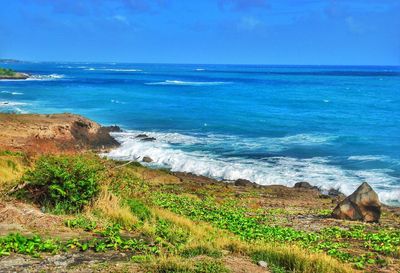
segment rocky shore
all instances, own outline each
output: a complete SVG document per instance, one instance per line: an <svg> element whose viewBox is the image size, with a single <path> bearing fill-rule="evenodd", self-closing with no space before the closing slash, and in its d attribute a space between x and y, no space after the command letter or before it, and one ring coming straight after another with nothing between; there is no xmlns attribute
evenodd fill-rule
<svg viewBox="0 0 400 273"><path fill-rule="evenodd" d="M0 114L0 148L10 150L19 150L37 152L44 152L80 151L89 149L100 150L106 150L118 146L118 142L110 136L109 132L115 132L120 130L118 126L104 127L95 122L81 116L67 113L65 114L53 114L49 115L35 114Z"/></svg>
<svg viewBox="0 0 400 273"><path fill-rule="evenodd" d="M137 254L119 248L101 252L86 249L91 246L77 241L77 246L86 245L79 251L65 251L56 255L44 254L40 260L19 254L0 257L0 272L42 271L83 272L119 272L120 265L127 272L182 272L169 269L184 267L190 268L211 259L214 265L229 270L209 272L358 272L357 268L367 272L399 272L400 210L381 204L376 194L368 184L364 183L348 198L335 189L325 192L305 181L290 187L277 185L261 186L245 179L233 181L221 181L189 173L173 172L148 168L141 164L153 162L151 158L145 155L137 162L119 162L97 157L92 152L104 152L120 145L109 133L120 131L118 126L105 127L84 117L73 114L0 114L0 237L18 232L27 235L37 234L46 238L59 238L63 241L70 240L99 240L99 234L104 234L111 222L123 228L123 238L145 239L150 248L155 247L170 258L163 261L158 255L150 254L141 257L140 263L134 262ZM73 162L84 159L89 165L95 163L103 166L100 184L101 190L96 200L90 203L81 214L55 215L44 206L16 198L11 194L20 189L29 190L21 179L23 173L33 168L40 154L57 154ZM142 141L155 141L155 139L143 134L136 137ZM78 221L83 221L80 228L72 227ZM103 271L98 269L100 264L105 266Z"/></svg>

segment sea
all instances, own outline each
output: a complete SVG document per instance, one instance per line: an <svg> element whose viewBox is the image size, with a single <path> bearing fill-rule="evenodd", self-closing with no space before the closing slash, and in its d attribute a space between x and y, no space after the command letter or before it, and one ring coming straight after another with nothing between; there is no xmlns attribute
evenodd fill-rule
<svg viewBox="0 0 400 273"><path fill-rule="evenodd" d="M80 114L105 125L119 125L124 131L113 135L122 145L106 155L111 158L121 160L140 160L145 156L152 158L153 163L144 163L151 167L191 173L223 180L247 179L262 185L278 184L292 186L297 182L306 181L325 190L335 188L347 194L351 193L363 182L368 182L377 192L384 203L400 206L400 67L368 66L298 66L242 65L166 64L97 63L39 63L4 63L0 66L31 74L27 80L0 80L0 111L22 113L57 113L68 112ZM157 139L151 142L144 142L135 137L139 134L146 134Z"/></svg>

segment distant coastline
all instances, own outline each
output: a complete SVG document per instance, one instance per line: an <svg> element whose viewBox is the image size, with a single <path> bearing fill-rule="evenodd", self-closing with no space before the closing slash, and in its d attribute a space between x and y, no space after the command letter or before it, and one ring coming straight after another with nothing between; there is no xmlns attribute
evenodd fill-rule
<svg viewBox="0 0 400 273"><path fill-rule="evenodd" d="M18 80L23 80L29 78L30 75L26 73L17 72L11 69L1 68L0 69L0 80L6 79L7 80L11 79Z"/></svg>

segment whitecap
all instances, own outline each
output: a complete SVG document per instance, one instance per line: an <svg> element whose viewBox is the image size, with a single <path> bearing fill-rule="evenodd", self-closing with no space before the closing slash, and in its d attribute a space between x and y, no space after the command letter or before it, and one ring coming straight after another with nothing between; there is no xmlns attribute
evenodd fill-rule
<svg viewBox="0 0 400 273"><path fill-rule="evenodd" d="M233 82L224 82L220 81L210 82L199 82L189 81L171 80L165 80L167 81L160 82L156 82L146 83L146 85L167 85L186 86L204 86L221 85L230 84Z"/></svg>
<svg viewBox="0 0 400 273"><path fill-rule="evenodd" d="M107 71L122 72L142 72L142 70L140 69L101 69L99 70Z"/></svg>
<svg viewBox="0 0 400 273"><path fill-rule="evenodd" d="M349 155L348 160L359 161L384 161L388 159L386 156L380 155L359 155L357 156L350 156Z"/></svg>
<svg viewBox="0 0 400 273"><path fill-rule="evenodd" d="M48 74L46 75L31 75L25 80L42 80L46 81L51 80L56 80L61 79L65 77L65 75L61 74Z"/></svg>
<svg viewBox="0 0 400 273"><path fill-rule="evenodd" d="M9 94L14 95L22 95L25 93L17 92L5 91L1 91L1 93Z"/></svg>
<svg viewBox="0 0 400 273"><path fill-rule="evenodd" d="M0 107L6 107L21 106L27 105L27 103L20 102L6 101L0 101Z"/></svg>
<svg viewBox="0 0 400 273"><path fill-rule="evenodd" d="M332 188L338 189L346 194L350 194L364 181L369 183L375 188L383 202L393 203L399 195L399 187L395 187L398 179L390 175L390 170L379 169L362 171L346 170L332 164L330 158L324 157L317 157L305 159L278 156L265 158L261 160L232 157L220 157L215 154L185 149L180 145L190 146L214 141L221 142L213 136L192 136L176 133L136 132L113 133L113 136L121 143L120 147L105 155L111 159L123 160L142 159L145 155L150 157L154 160L150 165L157 167L167 167L174 171L188 172L223 180L235 180L241 178L250 180L261 185L271 185L275 184L293 186L296 182L307 181L325 190ZM149 142L141 141L135 136L140 133L144 133L151 137L155 137L157 141ZM300 137L290 137L280 138L282 142L303 140L308 138L301 134ZM225 144L229 137L225 136ZM321 139L315 138L319 144ZM236 137L231 137L232 141Z"/></svg>

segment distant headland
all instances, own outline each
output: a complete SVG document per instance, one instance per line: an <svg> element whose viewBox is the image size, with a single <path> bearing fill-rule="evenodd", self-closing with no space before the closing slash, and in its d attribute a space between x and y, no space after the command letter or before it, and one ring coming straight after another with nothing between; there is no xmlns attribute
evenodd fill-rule
<svg viewBox="0 0 400 273"><path fill-rule="evenodd" d="M5 79L17 79L15 80L21 79L21 80L29 78L29 74L18 72L15 71L11 69L4 68L0 68L0 80Z"/></svg>

